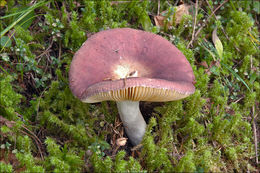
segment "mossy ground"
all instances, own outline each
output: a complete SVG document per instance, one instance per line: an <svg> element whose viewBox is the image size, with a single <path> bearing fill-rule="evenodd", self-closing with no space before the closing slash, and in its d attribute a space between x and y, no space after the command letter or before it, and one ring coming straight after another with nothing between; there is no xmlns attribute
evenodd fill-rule
<svg viewBox="0 0 260 173"><path fill-rule="evenodd" d="M175 24L177 6L181 5L181 1L128 1L127 2L75 0L62 1L0 0L0 29L1 33L0 62L0 135L0 172L24 171L33 172L142 172L229 172L256 171L259 167L256 154L258 149L256 141L259 140L259 119L258 115L259 107L259 52L259 2L250 0L238 1L234 0L226 1L222 0L216 1L208 0L196 2L183 0L185 4L191 5L190 14L183 15L180 23ZM141 103L141 109L148 124L147 130L141 146L135 148L128 143L121 147L116 144L117 138L126 137L116 109L115 102L106 102L95 104L86 104L81 102L73 96L68 86L68 70L73 55L87 38L99 31L119 27L129 27L149 31L165 37L179 48L191 63L196 79L196 92L189 97L180 101L161 103ZM166 21L161 29L156 26L153 17L166 10L166 19L173 20L169 28ZM218 40L211 39L215 29Z"/></svg>

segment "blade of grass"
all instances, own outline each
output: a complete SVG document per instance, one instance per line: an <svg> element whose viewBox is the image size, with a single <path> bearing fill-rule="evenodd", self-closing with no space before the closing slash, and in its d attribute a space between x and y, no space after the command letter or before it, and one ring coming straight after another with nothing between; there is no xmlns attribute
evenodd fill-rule
<svg viewBox="0 0 260 173"><path fill-rule="evenodd" d="M21 26L25 23L33 18L44 14L39 14L37 15L36 15L32 17L29 18L19 25ZM8 42L10 39L11 41L11 39L15 33L15 31L14 31L9 38ZM5 44L0 51L0 53L3 51L6 46L6 44ZM0 38L1 38L1 37L0 36Z"/></svg>
<svg viewBox="0 0 260 173"><path fill-rule="evenodd" d="M216 60L215 54L204 45L206 43L202 42L199 42L199 45L203 47L207 52L208 50L208 54L209 52L215 62Z"/></svg>
<svg viewBox="0 0 260 173"><path fill-rule="evenodd" d="M251 90L244 80L231 68L227 66L229 65L224 64L226 63L220 62L221 64L222 65L228 70L239 80L245 85L247 89L251 92Z"/></svg>
<svg viewBox="0 0 260 173"><path fill-rule="evenodd" d="M226 63L221 62L219 63L223 66L229 71L239 80L245 85L247 89L251 92L251 90L244 80L231 68L227 66L229 65L224 64ZM210 53L214 60L215 62L215 54L208 49L204 45L200 43L200 47L201 46Z"/></svg>
<svg viewBox="0 0 260 173"><path fill-rule="evenodd" d="M0 20L3 19L10 17L15 16L21 13L24 13L28 11L28 9L27 9L14 13L0 17Z"/></svg>
<svg viewBox="0 0 260 173"><path fill-rule="evenodd" d="M44 5L50 1L46 1L48 2L41 2L37 3L25 10L25 12L24 12L20 15L18 19L11 24L0 33L0 38L3 36L18 23L25 17L33 10L43 5Z"/></svg>
<svg viewBox="0 0 260 173"><path fill-rule="evenodd" d="M6 73L8 75L10 74L0 65L0 69Z"/></svg>
<svg viewBox="0 0 260 173"><path fill-rule="evenodd" d="M34 16L30 18L29 18L19 25L21 25L21 26L29 20L33 18L44 14L39 14ZM23 82L23 76L24 72L22 69L21 73L21 77ZM9 38L10 41L10 38L13 37L14 33L15 35L15 30ZM0 51L0 53L4 50L5 46L5 44ZM5 71L2 67L0 67L5 73L9 74L9 73ZM21 58L20 60L18 56L18 62L22 63L21 60Z"/></svg>
<svg viewBox="0 0 260 173"><path fill-rule="evenodd" d="M254 41L255 43L260 44L260 43L248 30L248 33Z"/></svg>

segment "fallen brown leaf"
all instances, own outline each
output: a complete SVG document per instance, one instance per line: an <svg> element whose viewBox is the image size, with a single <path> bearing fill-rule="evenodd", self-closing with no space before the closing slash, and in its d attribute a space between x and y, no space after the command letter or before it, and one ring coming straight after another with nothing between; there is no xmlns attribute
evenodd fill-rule
<svg viewBox="0 0 260 173"><path fill-rule="evenodd" d="M164 21L166 17L158 15L159 16L154 16L155 25L161 27L165 26L164 25ZM170 25L170 23L168 23L168 28Z"/></svg>
<svg viewBox="0 0 260 173"><path fill-rule="evenodd" d="M123 138L118 138L116 141L117 146L124 146L126 143L128 138L127 138L121 137Z"/></svg>
<svg viewBox="0 0 260 173"><path fill-rule="evenodd" d="M26 170L26 168L27 167L23 166L21 168L20 163L15 155L16 154L13 154L9 149L9 151L4 149L0 149L0 162L2 162L6 164L11 164L13 168L15 171L16 172L21 172Z"/></svg>
<svg viewBox="0 0 260 173"><path fill-rule="evenodd" d="M182 16L186 14L187 16L189 14L189 10L190 6L186 4L182 4L177 7L176 16L176 22L175 20L176 24L180 23L180 22L182 18Z"/></svg>
<svg viewBox="0 0 260 173"><path fill-rule="evenodd" d="M188 15L189 14L189 10L190 6L186 4L182 4L178 6L177 5L177 9L175 14L174 14L170 16L170 20L167 25L168 28L172 26L173 25L172 20L173 20L173 16L175 15L175 24L179 24L184 14ZM155 25L160 27L164 27L165 21L166 20L168 19L166 17L168 12L167 10L162 12L159 15L155 16L154 17Z"/></svg>
<svg viewBox="0 0 260 173"><path fill-rule="evenodd" d="M203 61L199 64L202 66L206 68L208 68L208 65L206 61Z"/></svg>

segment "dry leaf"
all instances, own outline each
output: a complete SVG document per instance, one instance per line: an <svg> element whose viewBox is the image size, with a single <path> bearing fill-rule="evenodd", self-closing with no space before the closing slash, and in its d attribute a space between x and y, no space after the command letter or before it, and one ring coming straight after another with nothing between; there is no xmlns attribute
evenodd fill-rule
<svg viewBox="0 0 260 173"><path fill-rule="evenodd" d="M217 27L216 27L213 32L212 35L212 39L218 54L220 59L222 59L223 53L223 47L222 43L218 37L217 34Z"/></svg>
<svg viewBox="0 0 260 173"><path fill-rule="evenodd" d="M182 16L186 14L187 16L189 14L189 10L190 6L186 4L181 4L183 5L179 5L177 8L176 14L175 18L176 16L176 22L175 20L176 24L180 23L180 22L182 18Z"/></svg>
<svg viewBox="0 0 260 173"><path fill-rule="evenodd" d="M128 138L121 137L123 138L118 138L116 141L116 145L119 146L124 146L126 143Z"/></svg>
<svg viewBox="0 0 260 173"><path fill-rule="evenodd" d="M177 7L176 13L170 16L170 20L167 25L168 28L173 25L172 23L172 19L175 14L175 24L179 24L181 20L183 15L187 14L187 15L189 14L189 10L190 6L186 4L182 4L178 6ZM164 11L159 14L160 15L154 16L155 25L161 27L163 27L165 22L165 20L166 20L168 19L164 16L167 16L168 11Z"/></svg>
<svg viewBox="0 0 260 173"><path fill-rule="evenodd" d="M202 61L200 64L200 65L206 67L204 68L208 68L208 65L206 61Z"/></svg>
<svg viewBox="0 0 260 173"><path fill-rule="evenodd" d="M4 0L0 0L0 7L4 7L5 6L7 2Z"/></svg>
<svg viewBox="0 0 260 173"><path fill-rule="evenodd" d="M20 165L19 167L20 163L15 154L13 153L11 152L13 151L2 149L0 149L0 162L7 164L13 165L12 166L14 170L14 172L21 172L26 170L26 167L24 166L20 167Z"/></svg>
<svg viewBox="0 0 260 173"><path fill-rule="evenodd" d="M220 67L220 61L218 60L216 61L212 61L210 67L210 69L213 65L214 66Z"/></svg>
<svg viewBox="0 0 260 173"><path fill-rule="evenodd" d="M220 66L220 61L211 61L211 62L208 68L206 70L205 68L205 73L209 75L211 75L212 72L210 70L213 66L220 67L221 65ZM202 65L201 63L200 65Z"/></svg>
<svg viewBox="0 0 260 173"><path fill-rule="evenodd" d="M155 25L161 27L163 27L164 26L164 22L165 18L164 16L158 16L160 15L154 17Z"/></svg>

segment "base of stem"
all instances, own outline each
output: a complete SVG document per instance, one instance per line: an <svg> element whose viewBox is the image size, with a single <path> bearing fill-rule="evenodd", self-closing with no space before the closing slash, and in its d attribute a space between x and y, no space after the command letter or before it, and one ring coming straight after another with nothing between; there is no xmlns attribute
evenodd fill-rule
<svg viewBox="0 0 260 173"><path fill-rule="evenodd" d="M121 101L117 102L117 105L120 117L122 121L126 132L128 137L133 145L137 145L140 144L145 133L146 123L143 118L142 114L141 114L138 101Z"/></svg>

